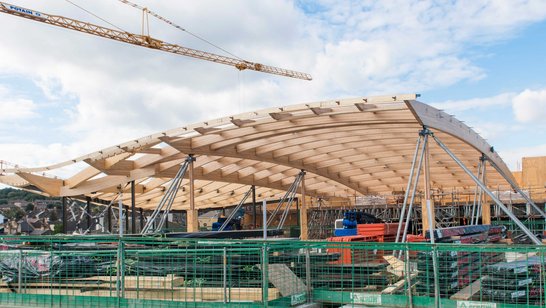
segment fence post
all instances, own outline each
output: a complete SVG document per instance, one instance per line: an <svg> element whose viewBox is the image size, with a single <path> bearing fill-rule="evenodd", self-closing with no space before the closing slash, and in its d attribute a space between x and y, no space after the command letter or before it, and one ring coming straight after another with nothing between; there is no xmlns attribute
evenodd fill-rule
<svg viewBox="0 0 546 308"><path fill-rule="evenodd" d="M19 254L18 271L18 293L21 294L22 286L22 268L23 258L23 254L22 250L19 250Z"/></svg>
<svg viewBox="0 0 546 308"><path fill-rule="evenodd" d="M225 305L227 302L227 249L225 246L223 249L223 301Z"/></svg>
<svg viewBox="0 0 546 308"><path fill-rule="evenodd" d="M405 273L407 288L407 294L410 308L413 308L412 288L411 275L410 263L409 252L410 254L409 246L406 241L405 247L406 251L405 252Z"/></svg>
<svg viewBox="0 0 546 308"><path fill-rule="evenodd" d="M269 249L268 244L264 242L262 249L262 295L263 307L268 307L268 282L269 284L268 277L268 255Z"/></svg>
<svg viewBox="0 0 546 308"><path fill-rule="evenodd" d="M118 244L117 256L116 265L116 274L117 278L116 283L116 294L118 303L118 307L122 306L121 305L121 299L124 298L124 278L125 272L124 265L125 267L124 256L124 243L120 237Z"/></svg>
<svg viewBox="0 0 546 308"><path fill-rule="evenodd" d="M307 296L307 302L310 302L311 298L312 290L311 273L310 254L310 248L306 246L305 254L305 258L306 266L305 264L306 274Z"/></svg>

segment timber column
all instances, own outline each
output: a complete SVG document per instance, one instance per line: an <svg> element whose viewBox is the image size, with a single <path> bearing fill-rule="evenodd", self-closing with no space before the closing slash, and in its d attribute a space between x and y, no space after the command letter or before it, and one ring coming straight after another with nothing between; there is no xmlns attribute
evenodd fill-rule
<svg viewBox="0 0 546 308"><path fill-rule="evenodd" d="M189 188L190 200L189 208L187 212L187 232L198 232L198 214L195 208L194 189L194 163L195 159L191 153L188 158L189 160Z"/></svg>
<svg viewBox="0 0 546 308"><path fill-rule="evenodd" d="M136 234L136 210L135 205L136 207L135 194L135 180L131 181L131 228L132 234Z"/></svg>
<svg viewBox="0 0 546 308"><path fill-rule="evenodd" d="M435 210L434 203L431 199L430 182L430 161L428 139L430 133L427 128L420 133L424 134L424 171L423 169L424 177L423 176L424 184L424 197L422 200L422 230L424 235L426 231L430 231L432 236L432 230L436 228L435 223Z"/></svg>
<svg viewBox="0 0 546 308"><path fill-rule="evenodd" d="M303 240L308 240L308 223L307 206L306 201L305 180L305 171L303 170L300 172L302 173L301 184L301 189L302 201L300 211L300 239Z"/></svg>

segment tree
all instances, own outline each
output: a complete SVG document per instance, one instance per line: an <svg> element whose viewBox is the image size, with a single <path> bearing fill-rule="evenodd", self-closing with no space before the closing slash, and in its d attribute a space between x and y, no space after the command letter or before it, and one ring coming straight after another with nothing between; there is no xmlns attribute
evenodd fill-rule
<svg viewBox="0 0 546 308"><path fill-rule="evenodd" d="M51 211L51 212L49 216L49 222L51 222L49 223L54 222L58 220L58 216L56 211Z"/></svg>
<svg viewBox="0 0 546 308"><path fill-rule="evenodd" d="M28 213L33 211L35 207L36 206L32 203L27 203L26 208L25 206L25 211Z"/></svg>
<svg viewBox="0 0 546 308"><path fill-rule="evenodd" d="M55 224L54 227L53 234L57 234L62 233L63 229L63 227L62 223L57 223L59 224Z"/></svg>
<svg viewBox="0 0 546 308"><path fill-rule="evenodd" d="M22 218L26 214L23 210L18 207L13 207L4 211L4 216L10 220L18 220Z"/></svg>

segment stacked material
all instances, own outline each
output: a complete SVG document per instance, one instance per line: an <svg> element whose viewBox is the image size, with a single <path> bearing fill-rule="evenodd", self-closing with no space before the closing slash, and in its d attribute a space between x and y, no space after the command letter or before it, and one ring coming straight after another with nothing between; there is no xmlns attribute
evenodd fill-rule
<svg viewBox="0 0 546 308"><path fill-rule="evenodd" d="M398 228L398 223L377 223L373 224L357 224L357 234L364 236L376 236L379 242L394 242ZM404 223L401 227L404 228Z"/></svg>
<svg viewBox="0 0 546 308"><path fill-rule="evenodd" d="M437 251L439 291L442 296L450 296L479 278L483 275L482 269L488 265L494 264L504 259L502 253L487 252L451 251ZM462 226L433 230L433 234L437 243L475 244L494 243L505 237L506 228L502 226L478 225ZM434 274L432 258L432 251L430 252L419 252L417 255L417 264L419 272L417 279L417 291L422 294L429 296L434 296ZM425 232L426 239L430 239L430 232Z"/></svg>
<svg viewBox="0 0 546 308"><path fill-rule="evenodd" d="M357 235L357 229L335 229L334 232L334 236L338 237L345 236L352 236Z"/></svg>
<svg viewBox="0 0 546 308"><path fill-rule="evenodd" d="M457 252L458 256L458 280L459 288L463 288L483 276L483 268L488 265L497 263L504 260L504 257L502 253L490 252Z"/></svg>
<svg viewBox="0 0 546 308"><path fill-rule="evenodd" d="M322 266L320 271L315 271L312 273L313 279L313 287L343 288L349 285L353 288L360 288L368 290L379 290L392 283L396 280L395 276L387 271L388 263L383 259L384 251L364 246L360 247L350 243L359 242L378 242L381 236L370 236L357 235L353 236L332 237L327 239L330 242L339 242L336 245L332 244L327 247L327 255L339 255L339 259L331 261L326 265Z"/></svg>
<svg viewBox="0 0 546 308"><path fill-rule="evenodd" d="M433 230L434 237L437 242L450 243L466 244L489 243L495 243L505 237L506 230L506 226L477 225L472 225L468 226L460 226ZM430 240L430 232L426 230L425 237Z"/></svg>
<svg viewBox="0 0 546 308"><path fill-rule="evenodd" d="M364 263L374 261L382 261L383 251L373 250L375 249L355 249L353 245L347 244L350 242L378 242L378 236L369 236L356 235L352 236L331 237L327 239L330 242L340 242L340 244L335 246L331 244L327 250L328 254L339 254L340 258L332 263L339 264L351 264ZM341 243L348 243L345 245Z"/></svg>
<svg viewBox="0 0 546 308"><path fill-rule="evenodd" d="M506 303L521 303L529 305L544 305L544 291L540 284L546 277L545 273L546 265L544 261L539 257L530 257L525 260L509 262L502 262L487 266L486 270L487 276L482 281L482 296L492 301L498 301Z"/></svg>
<svg viewBox="0 0 546 308"><path fill-rule="evenodd" d="M457 252L445 251L437 252L438 267L439 271L438 273L439 289L441 297L448 297L458 291L459 284L458 283L458 269ZM434 276L432 256L433 252L419 252L417 255L417 265L418 273L416 287L417 292L422 295L430 296L434 296Z"/></svg>

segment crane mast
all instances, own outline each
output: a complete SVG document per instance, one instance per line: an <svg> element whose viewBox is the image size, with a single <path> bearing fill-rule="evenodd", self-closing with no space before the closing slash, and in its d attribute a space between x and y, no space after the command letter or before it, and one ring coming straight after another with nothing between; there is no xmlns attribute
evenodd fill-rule
<svg viewBox="0 0 546 308"><path fill-rule="evenodd" d="M141 35L113 29L66 17L56 15L52 15L29 9L6 3L0 1L0 12L32 20L97 36L135 45L159 50L185 56L232 66L240 70L251 70L288 77L306 80L313 80L310 74L276 67L215 54L161 41L150 36L146 35Z"/></svg>

